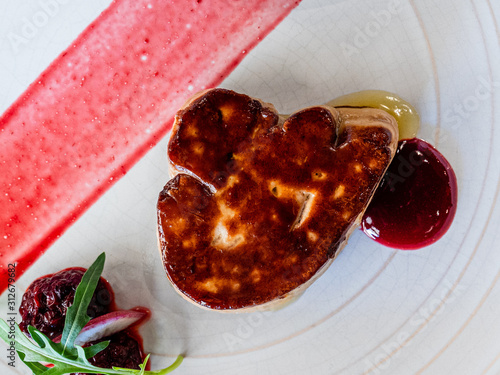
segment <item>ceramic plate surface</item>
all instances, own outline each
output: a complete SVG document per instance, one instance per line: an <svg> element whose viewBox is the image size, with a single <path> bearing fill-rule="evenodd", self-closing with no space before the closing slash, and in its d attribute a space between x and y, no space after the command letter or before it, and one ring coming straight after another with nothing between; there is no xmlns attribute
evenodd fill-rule
<svg viewBox="0 0 500 375"><path fill-rule="evenodd" d="M267 313L223 314L199 309L178 296L167 281L156 246L155 209L157 195L169 178L166 154L167 136L149 152L54 243L42 257L16 282L18 307L22 293L34 278L72 266L89 266L99 253L106 250L107 258L104 274L115 290L118 307L149 306L154 316L142 329L145 351L153 353L153 368L168 364L180 352L187 357L175 374L486 374L500 374L500 212L499 208L500 172L500 3L494 0L431 1L385 0L323 1L305 0L260 43L224 81L222 86L271 102L283 114L311 105L324 103L340 95L364 89L379 89L395 92L416 106L423 120L418 136L430 142L447 157L456 172L459 190L457 216L449 231L439 242L417 251L399 251L378 245L358 230L333 265L298 301L281 310ZM60 2L57 11L44 11L44 1L4 2L0 7L0 111L4 111L45 68L110 2L100 0ZM22 36L23 22L43 10L48 18L26 42L13 45L11 32ZM0 352L1 374L25 374L30 373L18 359L15 368L9 367L6 350ZM0 318L7 318L6 294L0 299Z"/></svg>

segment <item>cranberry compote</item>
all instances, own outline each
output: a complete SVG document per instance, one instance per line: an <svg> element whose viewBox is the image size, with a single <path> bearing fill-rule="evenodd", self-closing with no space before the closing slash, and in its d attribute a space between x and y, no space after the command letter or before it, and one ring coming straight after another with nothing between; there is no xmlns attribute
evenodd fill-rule
<svg viewBox="0 0 500 375"><path fill-rule="evenodd" d="M27 328L30 324L52 339L62 334L67 309L73 302L75 291L83 276L86 270L83 268L69 268L50 275L47 275L36 280L30 285L24 295L19 309L22 319L20 327L24 332L28 333ZM88 308L87 314L92 318L108 313L112 307L114 296L112 291L105 280L101 278L98 284Z"/></svg>
<svg viewBox="0 0 500 375"><path fill-rule="evenodd" d="M100 342L110 340L109 344L105 349L89 359L89 361L92 365L103 368L109 368L116 367L134 369L139 369L139 365L143 363L143 355L141 345L135 337L126 331L122 331L111 336L94 341L84 345L85 347L93 345Z"/></svg>
<svg viewBox="0 0 500 375"><path fill-rule="evenodd" d="M396 154L372 200L362 220L362 230L371 238L384 245L401 249L417 249L432 244L444 235L452 223L456 211L457 199L457 183L455 174L451 166L444 156L428 143L420 139L414 138L407 140L400 140Z"/></svg>

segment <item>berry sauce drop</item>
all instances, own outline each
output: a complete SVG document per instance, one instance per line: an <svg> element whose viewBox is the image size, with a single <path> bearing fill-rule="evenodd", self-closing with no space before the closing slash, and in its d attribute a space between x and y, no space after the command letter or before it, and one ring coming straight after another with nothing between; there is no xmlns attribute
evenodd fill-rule
<svg viewBox="0 0 500 375"><path fill-rule="evenodd" d="M432 244L443 236L451 225L456 211L457 201L457 182L455 174L451 166L444 156L428 143L420 139L414 138L400 141L396 154L372 200L364 215L361 228L369 237L382 244L390 247L408 250L417 249Z"/></svg>

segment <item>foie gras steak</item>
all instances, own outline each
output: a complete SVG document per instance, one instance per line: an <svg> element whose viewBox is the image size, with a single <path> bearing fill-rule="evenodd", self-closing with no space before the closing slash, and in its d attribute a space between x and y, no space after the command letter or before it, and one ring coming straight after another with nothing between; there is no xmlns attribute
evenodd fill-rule
<svg viewBox="0 0 500 375"><path fill-rule="evenodd" d="M354 228L358 226L369 202L395 152L398 139L398 128L394 118L382 110L367 108L335 108L327 106L308 107L289 116L280 116L273 106L256 99L224 89L213 89L197 94L180 109L176 116L168 148L168 154L173 177L160 193L157 206L159 246L166 274L177 291L188 300L208 309L243 311L274 308L298 295L323 273L343 247Z"/></svg>

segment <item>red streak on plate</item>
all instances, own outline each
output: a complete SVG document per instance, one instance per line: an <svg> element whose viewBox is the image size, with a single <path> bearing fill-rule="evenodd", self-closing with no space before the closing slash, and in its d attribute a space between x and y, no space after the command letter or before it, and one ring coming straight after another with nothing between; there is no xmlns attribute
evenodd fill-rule
<svg viewBox="0 0 500 375"><path fill-rule="evenodd" d="M7 265L17 263L17 277L44 252L51 243L142 156L167 133L171 126L175 112L195 92L219 84L254 46L268 33L298 4L298 0L256 0L234 1L217 0L177 1L153 0L117 0L91 24L66 51L62 53L0 118L0 291L6 290L7 282Z"/></svg>

